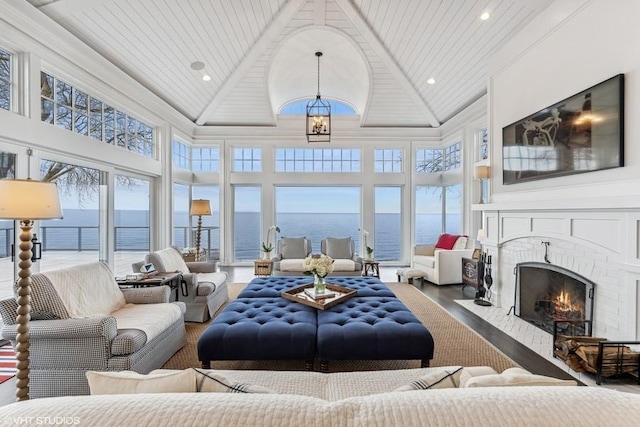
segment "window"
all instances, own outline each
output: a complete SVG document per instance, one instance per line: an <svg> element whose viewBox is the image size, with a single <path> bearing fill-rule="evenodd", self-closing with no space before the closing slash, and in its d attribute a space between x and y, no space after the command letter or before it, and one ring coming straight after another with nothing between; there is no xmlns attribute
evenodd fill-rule
<svg viewBox="0 0 640 427"><path fill-rule="evenodd" d="M261 172L261 149L257 148L234 148L233 153L233 172Z"/></svg>
<svg viewBox="0 0 640 427"><path fill-rule="evenodd" d="M152 127L104 103L100 100L45 72L41 72L41 121L109 144L118 146L146 157L153 158L155 153Z"/></svg>
<svg viewBox="0 0 640 427"><path fill-rule="evenodd" d="M403 151L400 149L376 149L374 153L374 171L377 173L402 173L403 169Z"/></svg>
<svg viewBox="0 0 640 427"><path fill-rule="evenodd" d="M174 166L189 170L190 166L191 148L185 144L182 143L177 140L173 140L172 145L172 160Z"/></svg>
<svg viewBox="0 0 640 427"><path fill-rule="evenodd" d="M11 80L12 55L0 48L0 109L11 110L11 89L12 85Z"/></svg>
<svg viewBox="0 0 640 427"><path fill-rule="evenodd" d="M435 243L440 235L444 232L455 234L460 234L462 223L461 213L462 203L462 184L455 184L447 186L416 186L415 229L415 238L416 244L428 244Z"/></svg>
<svg viewBox="0 0 640 427"><path fill-rule="evenodd" d="M416 150L416 173L436 173L460 168L461 164L461 142L457 142L442 149L427 148Z"/></svg>
<svg viewBox="0 0 640 427"><path fill-rule="evenodd" d="M9 257L11 245L14 241L14 221L8 220L0 220L0 258ZM8 178L15 179L15 170L16 154L3 151L0 151L0 179Z"/></svg>
<svg viewBox="0 0 640 427"><path fill-rule="evenodd" d="M451 234L461 234L462 220L461 214L462 206L462 184L456 184L444 187L445 200L444 198L445 217L444 232Z"/></svg>
<svg viewBox="0 0 640 427"><path fill-rule="evenodd" d="M220 147L209 147L197 148L193 147L191 150L192 154L192 171L197 172L220 172Z"/></svg>
<svg viewBox="0 0 640 427"><path fill-rule="evenodd" d="M347 173L360 172L360 161L361 155L359 149L281 149L276 149L275 158L275 168L276 172L284 172Z"/></svg>
<svg viewBox="0 0 640 427"><path fill-rule="evenodd" d="M248 260L254 260L258 258L260 254L261 237L260 235L261 207L261 191L260 187L252 186L234 186L234 238L235 260L239 261Z"/></svg>
<svg viewBox="0 0 640 427"><path fill-rule="evenodd" d="M361 210L361 187L330 186L320 187L313 186L309 187L279 186L275 188L276 224L281 228L280 236L289 237L296 237L305 236L311 241L313 253L320 253L320 241L327 237L352 237L355 242L356 252L360 247L360 234L358 230L360 226Z"/></svg>
<svg viewBox="0 0 640 427"><path fill-rule="evenodd" d="M489 151L488 142L488 128L484 128L479 131L479 159L477 160L483 160L488 158L488 149Z"/></svg>
<svg viewBox="0 0 640 427"><path fill-rule="evenodd" d="M206 250L208 259L214 259L218 260L220 257L220 208L219 187L216 185L200 185L192 187L192 199L202 199L209 200L211 211L211 215L206 216L202 216L201 241L200 247ZM197 228L198 216L191 216L192 236L192 242L190 246L195 247L195 236Z"/></svg>
<svg viewBox="0 0 640 427"><path fill-rule="evenodd" d="M150 204L151 184L149 180L120 175L115 175L114 205L115 209L115 218L114 239L115 243L114 264L115 271L131 271L131 253L141 251L147 253L150 249Z"/></svg>
<svg viewBox="0 0 640 427"><path fill-rule="evenodd" d="M402 191L401 187L390 187L376 186L374 192L375 201L374 234L374 251L375 259L380 261L399 260L402 252L402 223L401 219L402 205Z"/></svg>
<svg viewBox="0 0 640 427"><path fill-rule="evenodd" d="M189 246L189 216L190 200L189 196L190 188L189 186L176 183L173 183L173 245L182 248Z"/></svg>
<svg viewBox="0 0 640 427"><path fill-rule="evenodd" d="M315 100L315 98L309 98L300 100L292 101L284 105L280 110L279 114L300 115L306 115L306 108L308 103ZM356 110L351 106L341 101L329 100L323 98L323 101L328 102L330 105L332 115L357 115Z"/></svg>

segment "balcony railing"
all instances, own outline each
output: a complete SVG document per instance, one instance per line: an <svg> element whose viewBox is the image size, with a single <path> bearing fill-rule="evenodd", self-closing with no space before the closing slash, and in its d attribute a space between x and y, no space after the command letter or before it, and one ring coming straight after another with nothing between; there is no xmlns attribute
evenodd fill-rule
<svg viewBox="0 0 640 427"><path fill-rule="evenodd" d="M97 251L99 247L99 226L42 226L38 234L38 239L42 245L42 251ZM118 226L114 228L115 244L115 251L149 251L150 245L150 232L149 227L139 226ZM212 244L219 241L219 227L203 227L201 235L201 247L207 250L210 257L215 258L215 254L219 254L219 247L213 248ZM0 258L10 257L12 253L11 248L14 241L14 228L0 228ZM188 245L189 227L174 227L174 244L179 247L184 247ZM193 235L191 241L195 241L195 230L191 229Z"/></svg>

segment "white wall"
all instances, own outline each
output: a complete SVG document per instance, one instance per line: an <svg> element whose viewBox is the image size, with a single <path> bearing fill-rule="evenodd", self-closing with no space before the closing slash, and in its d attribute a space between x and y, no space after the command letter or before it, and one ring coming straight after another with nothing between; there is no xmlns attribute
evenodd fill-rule
<svg viewBox="0 0 640 427"><path fill-rule="evenodd" d="M520 261L542 261L543 250L542 240L551 240L550 255L552 262L578 272L596 283L595 331L611 339L640 339L640 190L640 124L636 119L640 111L640 26L637 22L640 12L640 2L633 0L567 0L554 3L492 57L490 62L489 103L492 178L490 204L473 208L483 212L483 223L488 233L487 249L497 260L495 289L498 303L507 309L513 301L513 266ZM502 182L501 153L503 127L619 73L625 74L625 167L504 186Z"/></svg>

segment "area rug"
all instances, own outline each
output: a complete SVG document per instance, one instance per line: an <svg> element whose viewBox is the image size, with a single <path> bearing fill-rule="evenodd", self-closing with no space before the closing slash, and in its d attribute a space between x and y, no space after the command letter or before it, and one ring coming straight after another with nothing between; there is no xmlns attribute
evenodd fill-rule
<svg viewBox="0 0 640 427"><path fill-rule="evenodd" d="M435 346L435 353L430 366L490 366L499 372L518 365L474 331L461 323L414 286L406 284L388 283L389 287L429 330L434 338ZM208 326L209 322L201 324L188 322L186 326L187 338L187 345L173 356L163 367L167 369L182 369L201 366L197 356L197 341L201 334ZM330 361L329 372L420 368L420 360L387 360L381 361L355 360L353 361ZM295 370L305 370L304 360L298 361L214 361L210 364L213 369ZM245 284L236 283L229 286L230 300L235 299ZM314 370L319 370L319 361L315 360Z"/></svg>
<svg viewBox="0 0 640 427"><path fill-rule="evenodd" d="M16 370L16 362L15 353L12 344L8 343L1 347L0 348L0 384L10 379L15 376Z"/></svg>

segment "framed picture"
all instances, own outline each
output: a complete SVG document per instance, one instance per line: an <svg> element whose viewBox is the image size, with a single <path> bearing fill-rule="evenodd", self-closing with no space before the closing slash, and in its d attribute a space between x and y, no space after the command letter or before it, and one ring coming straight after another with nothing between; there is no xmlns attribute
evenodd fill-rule
<svg viewBox="0 0 640 427"><path fill-rule="evenodd" d="M503 181L505 185L528 181L619 167L624 166L624 140L623 136L624 100L624 75L620 74L552 105L503 128Z"/></svg>
<svg viewBox="0 0 640 427"><path fill-rule="evenodd" d="M477 248L473 250L472 259L475 260L480 260L482 253L482 249L478 248Z"/></svg>

